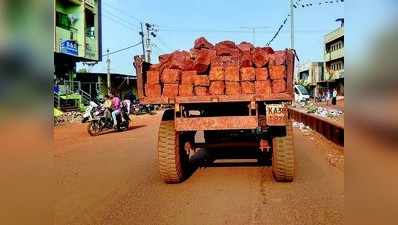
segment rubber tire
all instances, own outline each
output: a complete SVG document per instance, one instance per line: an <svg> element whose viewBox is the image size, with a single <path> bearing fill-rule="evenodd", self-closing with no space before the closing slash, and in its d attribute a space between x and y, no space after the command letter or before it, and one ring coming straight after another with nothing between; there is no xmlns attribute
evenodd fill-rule
<svg viewBox="0 0 398 225"><path fill-rule="evenodd" d="M276 181L281 182L292 182L294 178L295 174L295 163L294 149L293 134L293 130L291 122L286 126L286 136L282 137L274 137L272 143L273 147L272 158L272 168L274 177Z"/></svg>
<svg viewBox="0 0 398 225"><path fill-rule="evenodd" d="M175 129L174 120L170 120L166 121L161 121L159 130L158 141L158 155L160 175L164 182L169 184L173 184L182 182L187 171L187 166L188 160L183 151L181 147L181 136Z"/></svg>
<svg viewBox="0 0 398 225"><path fill-rule="evenodd" d="M99 122L97 121L90 121L87 126L87 130L91 137L92 136L98 136L100 133L100 131L96 132L93 132L91 128L93 128L91 127Z"/></svg>

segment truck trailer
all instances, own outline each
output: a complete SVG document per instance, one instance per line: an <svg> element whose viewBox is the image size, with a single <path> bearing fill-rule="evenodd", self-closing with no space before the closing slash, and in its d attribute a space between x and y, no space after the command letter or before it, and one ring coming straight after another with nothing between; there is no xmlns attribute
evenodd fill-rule
<svg viewBox="0 0 398 225"><path fill-rule="evenodd" d="M225 41L213 45L203 38L195 40L195 47L189 51L179 51L159 57L160 64L152 64L145 62L141 56L134 56L134 66L136 70L138 97L143 104L152 104L173 106L164 111L160 122L157 147L160 176L167 183L180 183L186 178L189 172L189 151L199 146L195 141L195 133L203 130L205 142L200 144L201 148L225 142L239 143L240 142L250 142L255 145L260 153L272 159L272 169L275 180L281 182L291 182L294 178L295 164L292 128L292 122L289 118L288 107L294 100L293 81L295 51L291 49L276 51L268 47L255 47L246 41L236 46L233 42Z"/></svg>

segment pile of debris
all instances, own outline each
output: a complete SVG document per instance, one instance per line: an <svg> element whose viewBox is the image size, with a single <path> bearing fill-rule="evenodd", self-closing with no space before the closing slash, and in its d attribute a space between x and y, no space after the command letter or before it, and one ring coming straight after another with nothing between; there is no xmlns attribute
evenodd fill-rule
<svg viewBox="0 0 398 225"><path fill-rule="evenodd" d="M289 50L281 51L275 51L269 47L256 47L248 42L242 42L236 45L233 41L223 41L213 45L202 37L195 41L194 46L190 51L176 51L172 53L159 56L159 63L152 65L146 73L145 96L150 97L203 96L212 95L228 95L255 94L270 95L276 93L283 93L287 91L287 64L292 64L294 59L292 54Z"/></svg>
<svg viewBox="0 0 398 225"><path fill-rule="evenodd" d="M307 113L313 113L321 117L333 119L340 118L344 114L341 110L333 109L317 106L313 104L308 104L304 106L304 107Z"/></svg>
<svg viewBox="0 0 398 225"><path fill-rule="evenodd" d="M81 112L66 112L61 115L62 116L54 117L54 125L55 127L59 127L64 125L67 123L75 123L79 122L80 123L82 121L83 115Z"/></svg>

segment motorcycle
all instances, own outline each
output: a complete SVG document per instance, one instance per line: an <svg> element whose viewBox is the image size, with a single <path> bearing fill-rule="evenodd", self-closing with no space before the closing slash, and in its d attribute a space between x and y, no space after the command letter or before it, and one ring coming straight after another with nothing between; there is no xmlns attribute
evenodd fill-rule
<svg viewBox="0 0 398 225"><path fill-rule="evenodd" d="M157 105L153 106L155 105L145 104L147 105L142 104L137 101L131 105L131 110L132 114L136 115L151 114L155 114L156 112L159 108L159 106Z"/></svg>
<svg viewBox="0 0 398 225"><path fill-rule="evenodd" d="M98 107L98 104L93 101L90 101L89 106L88 105L83 115L82 121L80 122L84 123L92 119L92 115L94 110Z"/></svg>
<svg viewBox="0 0 398 225"><path fill-rule="evenodd" d="M100 135L103 131L115 129L116 131L123 131L128 130L129 126L130 120L127 109L125 105L123 105L121 109L121 113L116 116L117 122L117 127L115 128L113 126L113 119L111 118L107 118L105 114L105 108L101 106L102 107L97 107L92 114L92 119L90 119L87 129L88 129L88 133L92 136L96 136Z"/></svg>

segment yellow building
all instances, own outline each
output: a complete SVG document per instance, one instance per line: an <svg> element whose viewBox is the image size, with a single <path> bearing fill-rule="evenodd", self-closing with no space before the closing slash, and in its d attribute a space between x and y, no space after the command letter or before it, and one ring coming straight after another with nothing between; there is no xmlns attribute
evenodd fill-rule
<svg viewBox="0 0 398 225"><path fill-rule="evenodd" d="M75 81L76 73L76 63L81 62L87 62L96 63L102 60L102 44L101 0L54 0L54 44L53 48L54 54L54 91L54 103L59 109L70 104L72 109L80 107L94 97L82 89L82 82ZM97 83L92 84L97 86Z"/></svg>
<svg viewBox="0 0 398 225"><path fill-rule="evenodd" d="M339 95L344 95L344 21L341 26L333 31L325 35L324 40L324 80L321 82L328 83L328 87L337 89Z"/></svg>

